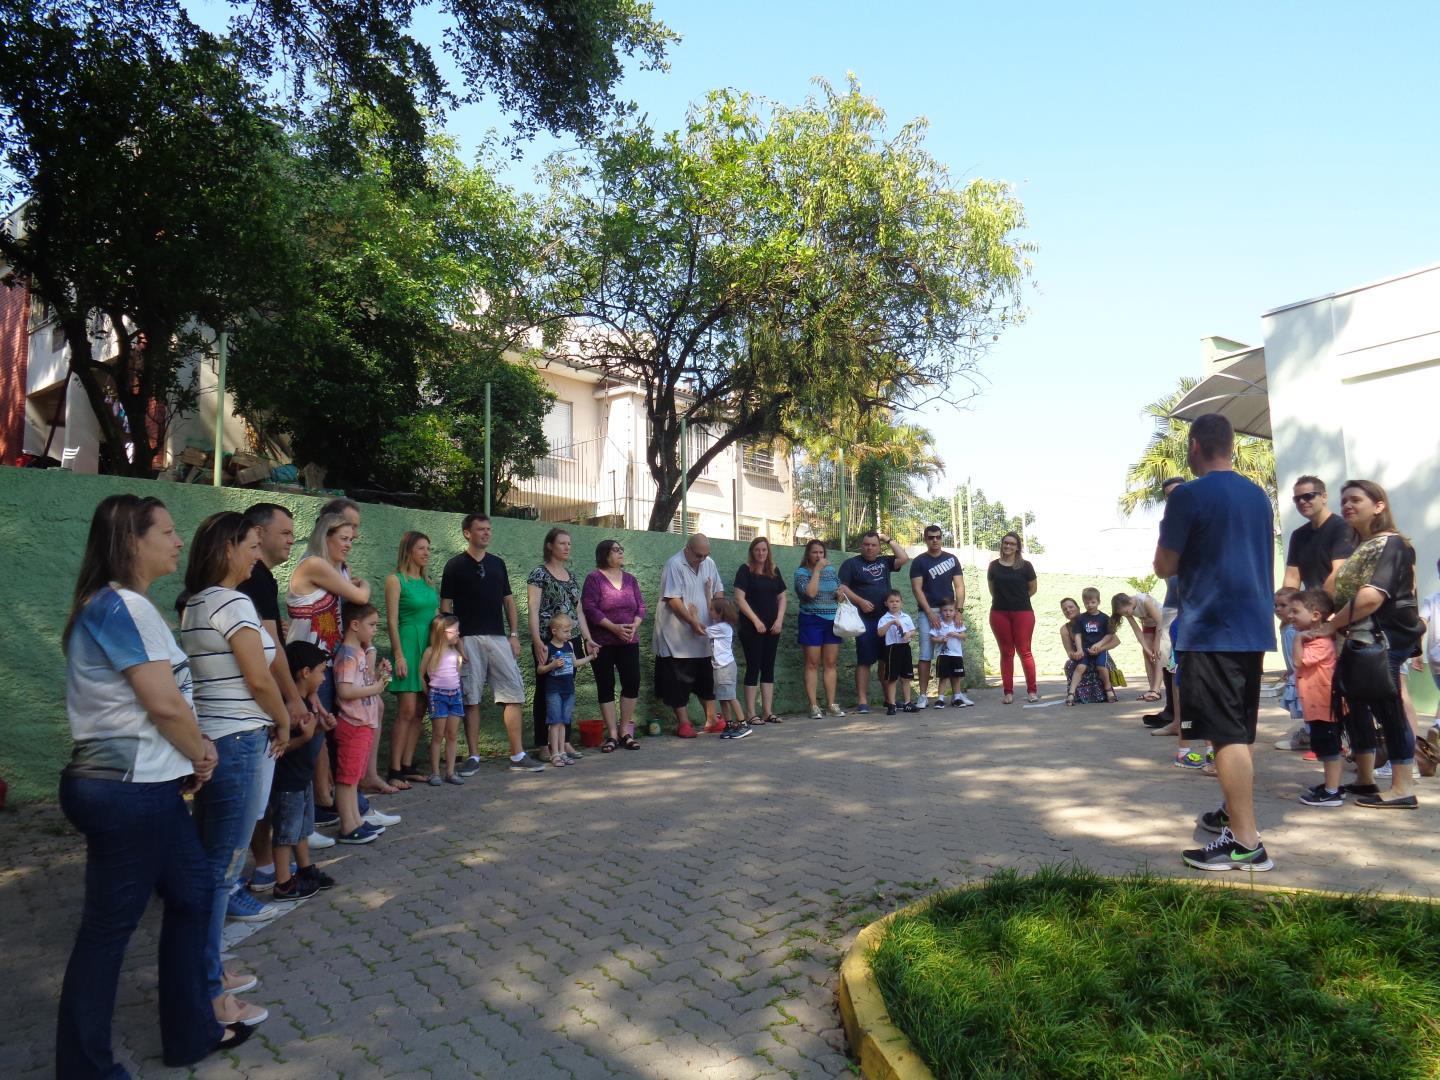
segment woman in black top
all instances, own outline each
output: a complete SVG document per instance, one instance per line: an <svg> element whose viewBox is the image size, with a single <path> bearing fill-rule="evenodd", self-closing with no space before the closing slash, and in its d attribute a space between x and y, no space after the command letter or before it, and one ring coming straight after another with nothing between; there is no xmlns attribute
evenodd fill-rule
<svg viewBox="0 0 1440 1080"><path fill-rule="evenodd" d="M750 543L747 563L738 568L734 580L734 594L741 617L738 626L738 634L746 662L744 685L745 708L750 724L781 723L780 719L773 711L775 661L787 603L787 588L774 563L768 538L758 537ZM760 688L763 716L755 710L756 686Z"/></svg>
<svg viewBox="0 0 1440 1080"><path fill-rule="evenodd" d="M1031 599L1039 586L1031 563L1023 558L1023 543L1018 533L1010 532L1002 538L999 557L988 565L987 581L991 597L990 626L1000 649L1002 681L1005 705L1013 702L1014 655L1019 651L1029 702L1039 701L1032 642L1035 620Z"/></svg>
<svg viewBox="0 0 1440 1080"><path fill-rule="evenodd" d="M1345 720L1357 766L1357 783L1345 785L1344 792L1356 795L1355 805L1363 807L1413 809L1418 805L1412 790L1414 734L1406 718L1400 696L1399 671L1406 659L1415 654L1425 628L1419 617L1415 578L1416 551L1395 524L1384 488L1368 480L1347 480L1341 492L1342 517L1354 530L1358 544L1335 576L1335 614L1325 623L1304 633L1308 637L1338 634L1358 642L1369 642L1382 633L1388 645L1387 669L1392 687L1389 693L1360 692L1360 687L1346 687L1345 642L1337 645L1341 652L1334 679L1345 706ZM1390 789L1383 798L1374 782L1375 724L1384 736L1392 773Z"/></svg>

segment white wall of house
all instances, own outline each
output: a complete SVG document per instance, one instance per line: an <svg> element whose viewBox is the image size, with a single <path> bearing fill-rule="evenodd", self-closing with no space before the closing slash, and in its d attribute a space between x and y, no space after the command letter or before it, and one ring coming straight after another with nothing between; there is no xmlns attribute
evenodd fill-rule
<svg viewBox="0 0 1440 1080"><path fill-rule="evenodd" d="M1295 477L1309 472L1327 481L1333 510L1339 511L1339 486L1347 478L1372 479L1387 488L1400 529L1413 539L1419 559L1418 576L1422 595L1437 588L1436 560L1440 555L1440 356L1440 266L1434 266L1347 291L1274 309L1262 316L1271 420L1274 433L1283 527L1287 534L1302 521L1286 496Z"/></svg>

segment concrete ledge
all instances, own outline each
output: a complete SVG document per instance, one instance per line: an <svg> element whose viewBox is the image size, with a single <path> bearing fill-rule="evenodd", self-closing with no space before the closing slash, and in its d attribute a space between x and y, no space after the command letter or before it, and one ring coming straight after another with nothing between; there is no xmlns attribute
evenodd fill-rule
<svg viewBox="0 0 1440 1080"><path fill-rule="evenodd" d="M886 1007L870 967L868 955L895 916L920 910L929 902L922 900L865 926L841 963L838 996L842 1021L850 1050L859 1058L861 1074L867 1080L934 1080L933 1074L915 1051L907 1036L891 1023Z"/></svg>

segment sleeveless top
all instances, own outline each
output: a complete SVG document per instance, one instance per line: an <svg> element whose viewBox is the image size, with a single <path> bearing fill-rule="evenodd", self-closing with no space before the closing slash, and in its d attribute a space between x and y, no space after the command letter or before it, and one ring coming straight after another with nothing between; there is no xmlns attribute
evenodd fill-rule
<svg viewBox="0 0 1440 1080"><path fill-rule="evenodd" d="M459 666L459 653L453 648L448 648L442 655L436 668L429 676L429 685L433 689L450 691L460 689Z"/></svg>
<svg viewBox="0 0 1440 1080"><path fill-rule="evenodd" d="M399 640L391 643L392 651L397 659L403 655L407 666L407 677L393 677L387 689L391 692L421 692L424 688L421 680L420 663L428 643L431 623L439 610L439 594L428 580L397 573L400 589L396 617Z"/></svg>
<svg viewBox="0 0 1440 1080"><path fill-rule="evenodd" d="M286 602L290 622L285 642L306 641L319 645L331 659L343 641L344 631L342 621L340 596L320 588L303 595L297 595L287 587ZM342 573L349 579L348 570L342 569Z"/></svg>

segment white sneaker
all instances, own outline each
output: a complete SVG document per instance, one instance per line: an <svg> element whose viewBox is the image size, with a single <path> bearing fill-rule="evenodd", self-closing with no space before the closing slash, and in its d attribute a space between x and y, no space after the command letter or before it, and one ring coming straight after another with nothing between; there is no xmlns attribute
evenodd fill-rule
<svg viewBox="0 0 1440 1080"><path fill-rule="evenodd" d="M917 709L924 709L928 707L929 699L926 694L920 694L915 698L914 703Z"/></svg>
<svg viewBox="0 0 1440 1080"><path fill-rule="evenodd" d="M1391 764L1388 761L1387 763L1374 769L1374 775L1378 778L1392 778L1393 772Z"/></svg>
<svg viewBox="0 0 1440 1080"><path fill-rule="evenodd" d="M974 701L962 692L955 695L955 700L963 706L968 707L975 705Z"/></svg>
<svg viewBox="0 0 1440 1080"><path fill-rule="evenodd" d="M379 827L386 827L395 825L400 823L402 819L401 815L385 813L373 807L362 819L365 823Z"/></svg>
<svg viewBox="0 0 1440 1080"><path fill-rule="evenodd" d="M334 839L318 832L314 831L308 838L308 845L311 851L320 850L335 846L336 842Z"/></svg>

